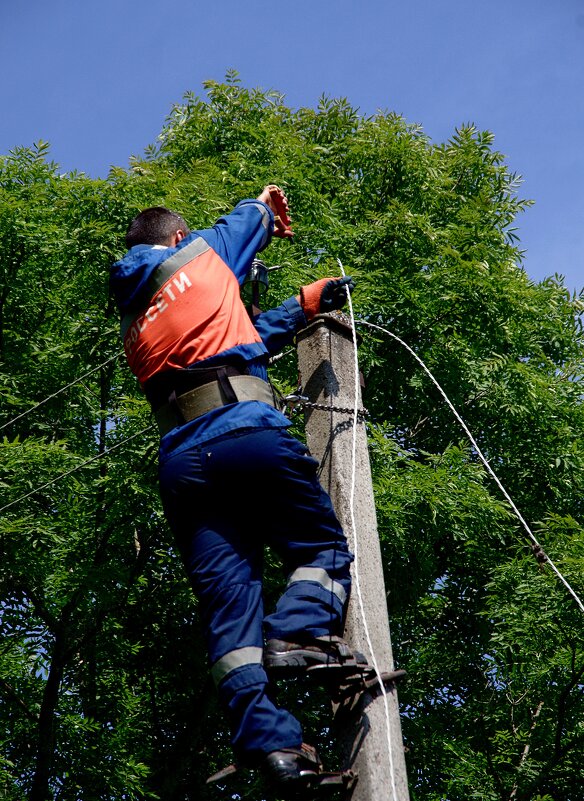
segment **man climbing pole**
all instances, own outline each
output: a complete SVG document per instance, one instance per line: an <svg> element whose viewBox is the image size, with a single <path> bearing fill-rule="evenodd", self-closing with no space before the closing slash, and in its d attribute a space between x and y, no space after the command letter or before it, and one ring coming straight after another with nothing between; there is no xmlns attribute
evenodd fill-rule
<svg viewBox="0 0 584 801"><path fill-rule="evenodd" d="M277 707L267 693L268 677L303 672L313 666L364 664L338 636L342 631L343 611L349 594L351 554L329 498L317 481L317 464L304 446L287 432L289 421L276 409L267 376L268 356L281 350L316 313L343 307L352 279L322 279L301 289L300 295L250 320L238 292L256 254L268 245L273 235L289 236L288 204L283 191L271 184L255 199L244 200L208 230L190 232L182 217L164 207L147 208L132 221L126 235L127 254L112 267L111 283L122 317L122 336L128 361L152 406L161 433L159 477L164 510L199 603L213 678L231 723L233 748L240 765L260 768L279 788L309 786L312 778L324 774L316 750L304 744L300 724L287 710ZM280 555L289 580L274 612L264 617L262 598L262 554L265 543ZM260 487L263 501L249 508Z"/></svg>

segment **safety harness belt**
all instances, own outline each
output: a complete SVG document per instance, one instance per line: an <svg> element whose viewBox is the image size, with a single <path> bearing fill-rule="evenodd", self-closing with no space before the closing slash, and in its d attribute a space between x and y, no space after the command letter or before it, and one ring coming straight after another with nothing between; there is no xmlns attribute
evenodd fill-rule
<svg viewBox="0 0 584 801"><path fill-rule="evenodd" d="M170 395L169 401L154 412L161 437L177 426L190 421L214 409L231 403L254 400L263 402L275 408L276 404L271 386L261 378L247 375L218 375L217 380L204 384L177 396L175 392Z"/></svg>

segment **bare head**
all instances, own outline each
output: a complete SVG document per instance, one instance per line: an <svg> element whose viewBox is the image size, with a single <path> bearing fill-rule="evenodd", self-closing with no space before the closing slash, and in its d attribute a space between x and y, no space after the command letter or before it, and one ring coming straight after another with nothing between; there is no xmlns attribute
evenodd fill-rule
<svg viewBox="0 0 584 801"><path fill-rule="evenodd" d="M176 246L190 231L184 219L178 214L162 206L148 208L139 213L131 222L126 233L126 245L128 249L138 244L151 245L162 245L168 247Z"/></svg>

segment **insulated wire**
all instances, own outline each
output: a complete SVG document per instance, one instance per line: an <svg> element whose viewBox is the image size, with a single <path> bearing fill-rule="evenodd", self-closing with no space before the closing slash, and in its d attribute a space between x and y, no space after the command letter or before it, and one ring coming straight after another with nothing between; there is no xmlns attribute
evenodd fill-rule
<svg viewBox="0 0 584 801"><path fill-rule="evenodd" d="M394 333L383 327L365 320L359 320L355 321L350 293L347 292L353 330L355 332L355 322L380 331L391 337L402 345L416 360L435 385L469 439L480 459L506 499L524 528L529 538L536 547L540 547L539 543L508 493L484 456L470 431L444 391L425 364L412 348ZM109 358L102 363L45 398L27 410L0 426L1 431L34 411L44 404L115 360L120 356L121 352ZM41 490L115 449L136 436L131 437L56 478L5 506L0 508L1 512L20 501ZM573 597L580 609L584 613L584 604L549 556L545 554L547 562L568 591ZM345 274L341 260L337 259L343 275ZM358 386L356 392L355 410L357 410L358 398ZM285 355L281 354L273 359L273 362ZM354 343L356 350L356 337ZM149 427L142 432L147 431Z"/></svg>
<svg viewBox="0 0 584 801"><path fill-rule="evenodd" d="M61 474L55 478L36 488L12 501L0 508L0 513L39 492L51 486L60 480L85 467L95 461L110 453L120 447L137 437L144 434L153 428L152 424L140 431L135 433L118 443L104 450L82 463Z"/></svg>
<svg viewBox="0 0 584 801"><path fill-rule="evenodd" d="M54 398L76 384L80 382L95 372L116 359L120 356L122 352L120 352L111 357L96 367L90 370L81 376L42 400L27 410L0 426L0 431L18 421L37 409L45 403Z"/></svg>
<svg viewBox="0 0 584 801"><path fill-rule="evenodd" d="M275 355L270 357L269 362L269 366L275 363L281 359L284 358L295 351L296 348L290 347Z"/></svg>
<svg viewBox="0 0 584 801"><path fill-rule="evenodd" d="M408 351L416 360L437 388L469 439L477 454L492 478L495 482L524 528L530 540L539 550L541 546L509 494L493 470L464 421L438 382L422 360L409 345L394 333L380 326L365 320L356 320L357 323L379 330L390 336L408 350ZM584 612L584 604L568 582L550 558L545 554L546 558L545 562L549 564L552 569L574 599L582 612Z"/></svg>
<svg viewBox="0 0 584 801"><path fill-rule="evenodd" d="M113 361L123 355L123 351L122 351L109 358L104 362L88 371L79 377L43 399L31 407L0 426L1 431L28 415L49 401L67 390L102 368L106 366ZM270 358L270 364L274 363L290 354L294 348L289 348Z"/></svg>
<svg viewBox="0 0 584 801"><path fill-rule="evenodd" d="M394 801L398 801L395 777L391 724L387 693L374 651L368 626L360 584L358 539L356 526L355 509L356 467L356 453L359 401L359 392L360 388L357 340L354 314L350 290L346 290L351 323L353 345L355 382L354 407L352 429L352 468L349 506L353 539L355 587L365 635L377 681L382 692L386 722L388 757L393 797ZM336 258L343 276L345 276L345 270L339 258Z"/></svg>

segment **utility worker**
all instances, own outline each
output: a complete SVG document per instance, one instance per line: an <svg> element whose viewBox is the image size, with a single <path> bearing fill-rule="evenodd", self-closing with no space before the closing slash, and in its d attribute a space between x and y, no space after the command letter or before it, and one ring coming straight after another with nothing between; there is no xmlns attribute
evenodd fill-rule
<svg viewBox="0 0 584 801"><path fill-rule="evenodd" d="M208 230L190 232L182 217L164 207L147 208L132 221L125 236L129 252L112 267L111 283L122 317L122 335L127 359L154 410L161 434L159 477L163 506L199 603L213 678L230 720L234 752L240 765L260 767L280 787L297 785L308 774L322 771L315 749L303 744L300 724L286 709L278 708L267 694L268 670L278 677L321 664L337 665L356 658L338 636L342 632L343 611L349 594L351 554L329 498L317 480L317 464L304 446L287 432L289 421L275 407L266 369L269 356L281 350L316 313L342 307L352 279L323 279L301 289L300 295L251 320L240 298L240 287L256 254L268 245L274 232L276 206L287 217L287 200L282 190L270 184L256 199L244 200ZM281 556L289 582L274 611L264 618L262 599L262 554L265 543ZM276 234L290 234L285 224Z"/></svg>

